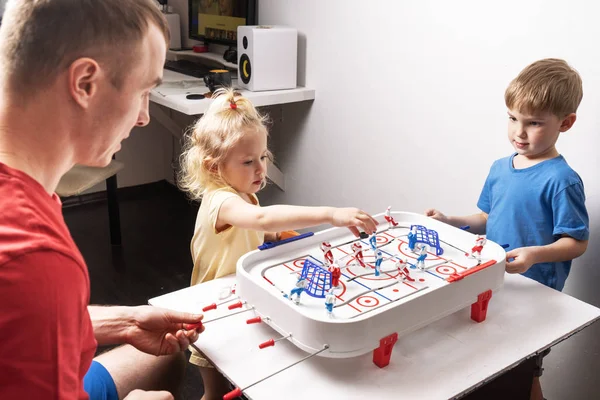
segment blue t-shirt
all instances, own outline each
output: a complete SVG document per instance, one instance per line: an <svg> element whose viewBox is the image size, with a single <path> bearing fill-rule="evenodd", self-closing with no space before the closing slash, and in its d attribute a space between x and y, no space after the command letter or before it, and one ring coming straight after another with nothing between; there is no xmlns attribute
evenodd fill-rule
<svg viewBox="0 0 600 400"><path fill-rule="evenodd" d="M495 161L491 168L477 204L480 209L489 215L486 227L486 234L488 239L500 244L509 244L508 250L523 247L549 245L565 234L577 240L587 240L589 236L589 220L585 204L584 186L580 177L567 163L564 157L560 156L523 169L514 169L513 162L516 153L511 156ZM571 260L562 262L534 264L524 275L554 289L562 290L571 267Z"/></svg>

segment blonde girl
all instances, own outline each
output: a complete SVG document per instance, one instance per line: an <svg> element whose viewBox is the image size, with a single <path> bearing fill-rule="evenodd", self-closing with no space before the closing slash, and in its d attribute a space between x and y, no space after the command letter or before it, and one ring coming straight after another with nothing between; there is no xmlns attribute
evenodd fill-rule
<svg viewBox="0 0 600 400"><path fill-rule="evenodd" d="M357 237L360 230L370 234L376 230L377 222L368 214L356 208L308 207L281 205L261 207L255 194L266 185L266 165L271 156L267 146L268 135L265 117L259 113L249 100L230 89L216 92L217 96L203 117L199 119L186 139L181 161L182 170L179 179L180 187L189 193L191 197L201 201L191 245L191 250L194 263L191 284L196 284L235 273L237 260L244 254L255 249L266 240L271 241L279 239L281 232L324 224L349 228ZM200 366L205 389L204 400L220 399L229 390L227 380L194 350L190 362Z"/></svg>

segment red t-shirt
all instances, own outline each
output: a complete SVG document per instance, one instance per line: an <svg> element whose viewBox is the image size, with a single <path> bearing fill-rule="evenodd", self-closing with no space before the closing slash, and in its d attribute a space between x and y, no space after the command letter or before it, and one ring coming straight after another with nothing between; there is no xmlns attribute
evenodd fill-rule
<svg viewBox="0 0 600 400"><path fill-rule="evenodd" d="M83 389L83 378L89 367L97 346L87 308L89 302L90 286L87 267L64 222L60 201L56 195L50 196L39 183L27 175L0 163L0 399L88 399Z"/></svg>

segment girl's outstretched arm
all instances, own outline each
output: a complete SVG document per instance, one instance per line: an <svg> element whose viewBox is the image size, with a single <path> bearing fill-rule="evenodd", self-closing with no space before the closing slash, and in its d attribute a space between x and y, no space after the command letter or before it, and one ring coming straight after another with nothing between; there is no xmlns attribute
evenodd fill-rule
<svg viewBox="0 0 600 400"><path fill-rule="evenodd" d="M228 226L235 226L246 229L271 232L276 232L306 228L322 224L329 224L339 227L348 227L358 238L360 230L370 234L375 231L378 224L368 213L356 208L314 207L279 205L262 207L250 204L238 197L231 197L223 202L219 211L216 227L217 231L223 230Z"/></svg>

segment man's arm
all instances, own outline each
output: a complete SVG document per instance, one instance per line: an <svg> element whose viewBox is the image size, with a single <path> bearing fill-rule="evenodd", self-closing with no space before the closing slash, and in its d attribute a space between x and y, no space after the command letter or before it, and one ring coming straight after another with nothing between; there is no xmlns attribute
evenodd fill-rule
<svg viewBox="0 0 600 400"><path fill-rule="evenodd" d="M203 331L201 321L204 315L178 312L149 306L126 307L116 306L89 306L88 309L92 322L96 339L100 345L115 344L129 344L141 351L149 354L158 355L171 354L186 349L190 343L194 343L198 338L199 333Z"/></svg>
<svg viewBox="0 0 600 400"><path fill-rule="evenodd" d="M66 399L78 399L83 395L82 378L81 374L89 365L96 349L95 343L86 309L89 295L84 267L68 257L53 251L39 251L26 254L1 266L0 271L0 372L0 398L45 399L55 398Z"/></svg>
<svg viewBox="0 0 600 400"><path fill-rule="evenodd" d="M122 344L126 343L126 335L128 327L134 323L134 318L132 314L132 307L114 306L101 306L89 305L88 310L92 323L95 338L100 346L107 345Z"/></svg>

